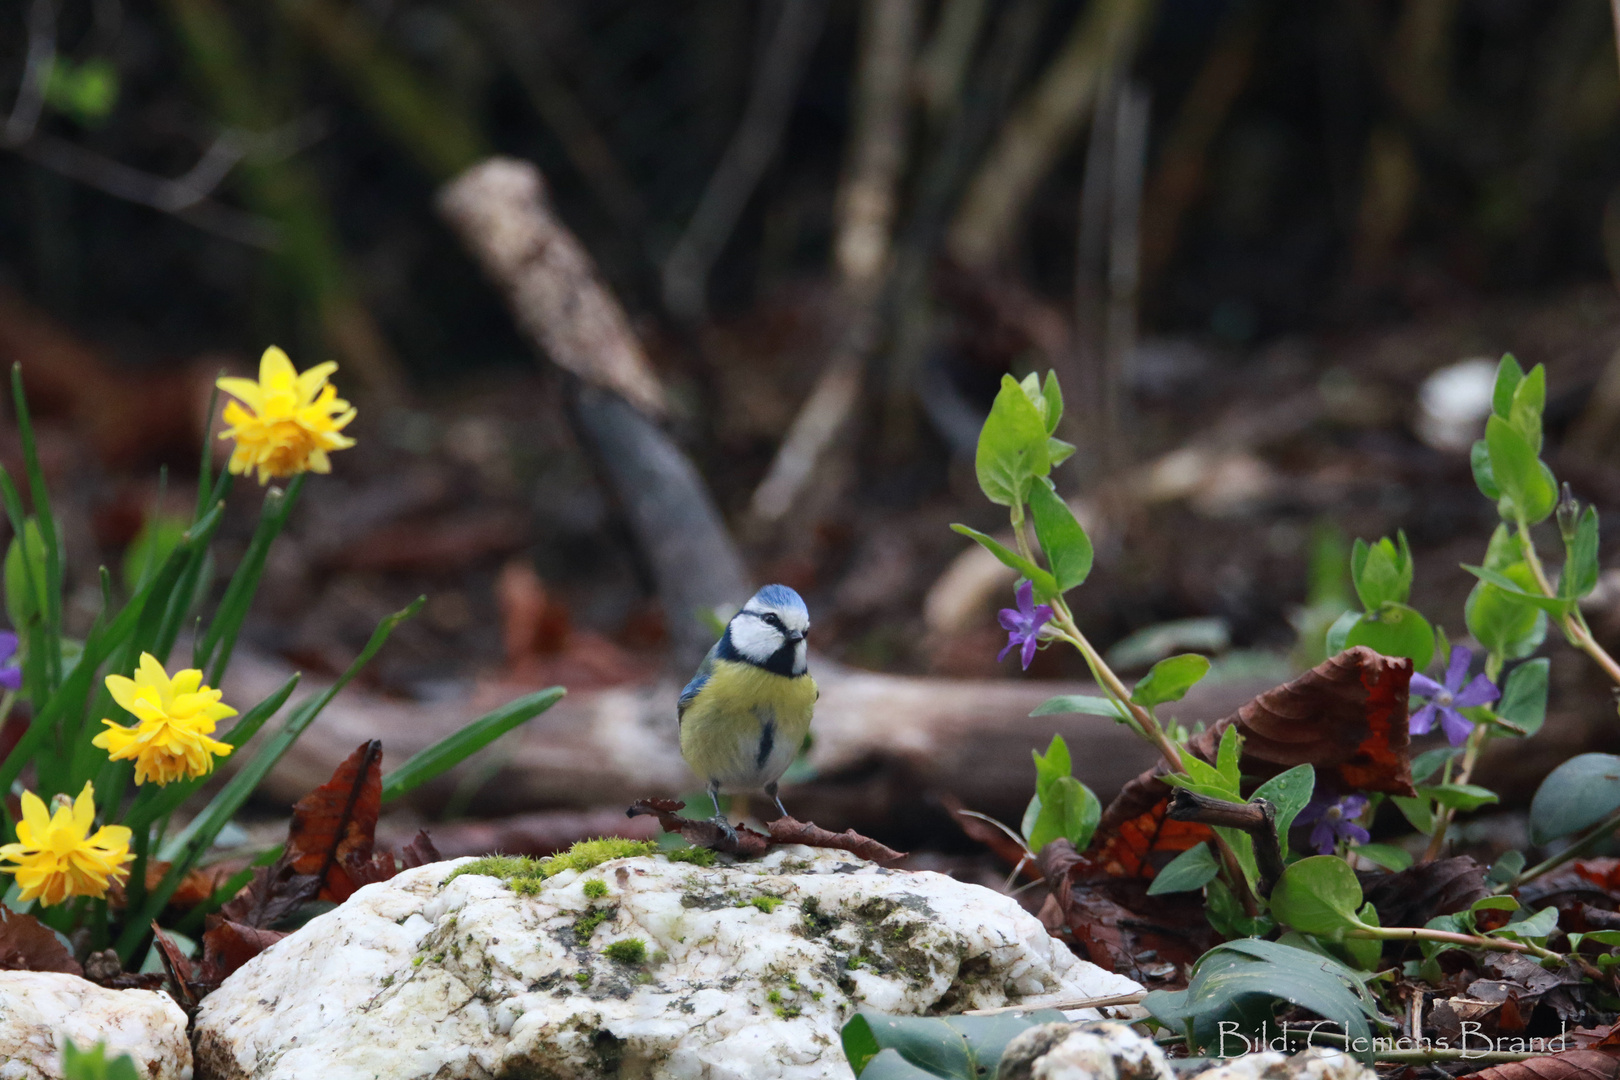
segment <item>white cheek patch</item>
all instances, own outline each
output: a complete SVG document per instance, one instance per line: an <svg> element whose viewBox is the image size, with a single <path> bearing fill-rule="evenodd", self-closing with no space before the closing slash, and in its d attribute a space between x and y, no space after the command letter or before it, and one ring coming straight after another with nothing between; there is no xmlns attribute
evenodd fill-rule
<svg viewBox="0 0 1620 1080"><path fill-rule="evenodd" d="M767 662L784 643L781 633L761 619L749 615L732 620L730 634L733 647L747 659L760 664Z"/></svg>

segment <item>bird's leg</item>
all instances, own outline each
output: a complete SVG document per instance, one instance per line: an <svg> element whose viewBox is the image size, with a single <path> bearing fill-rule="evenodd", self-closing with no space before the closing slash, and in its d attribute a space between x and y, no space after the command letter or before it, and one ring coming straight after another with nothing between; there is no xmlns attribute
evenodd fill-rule
<svg viewBox="0 0 1620 1080"><path fill-rule="evenodd" d="M715 815L712 822L719 827L724 837L734 845L737 843L738 839L736 831L720 808L718 799L720 786L718 781L711 781L708 788L715 810Z"/></svg>
<svg viewBox="0 0 1620 1080"><path fill-rule="evenodd" d="M764 786L765 793L773 799L782 817L786 818L790 817L783 804L778 793L778 785L775 780Z"/></svg>

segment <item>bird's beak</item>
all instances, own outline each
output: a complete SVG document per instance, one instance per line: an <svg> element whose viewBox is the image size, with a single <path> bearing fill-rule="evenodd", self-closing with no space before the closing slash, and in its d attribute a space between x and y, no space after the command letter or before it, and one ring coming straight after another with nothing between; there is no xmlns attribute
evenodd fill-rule
<svg viewBox="0 0 1620 1080"><path fill-rule="evenodd" d="M789 634L789 642L796 644L805 640L808 635L808 631L804 632Z"/></svg>

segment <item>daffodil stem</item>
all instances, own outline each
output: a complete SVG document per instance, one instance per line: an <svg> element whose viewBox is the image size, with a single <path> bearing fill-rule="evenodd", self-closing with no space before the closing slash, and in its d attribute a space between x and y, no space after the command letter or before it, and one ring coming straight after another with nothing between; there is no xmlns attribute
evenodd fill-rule
<svg viewBox="0 0 1620 1080"><path fill-rule="evenodd" d="M146 870L150 837L149 827L134 831L134 860L126 889L126 912L139 912L144 907L146 900Z"/></svg>
<svg viewBox="0 0 1620 1080"><path fill-rule="evenodd" d="M1620 685L1620 664L1597 642L1579 609L1572 605L1571 611L1558 616L1559 623L1569 641L1593 660L1615 684ZM1558 596L1540 560L1526 519L1520 515L1515 522L1526 562L1543 594L1551 599Z"/></svg>

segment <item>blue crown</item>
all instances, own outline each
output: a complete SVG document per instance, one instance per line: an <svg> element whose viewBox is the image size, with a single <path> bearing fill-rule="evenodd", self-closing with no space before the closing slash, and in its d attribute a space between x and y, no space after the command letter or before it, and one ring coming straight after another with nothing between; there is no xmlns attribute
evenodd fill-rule
<svg viewBox="0 0 1620 1080"><path fill-rule="evenodd" d="M792 588L779 584L770 584L759 589L752 599L768 607L783 610L797 610L808 615L807 606L799 594Z"/></svg>

